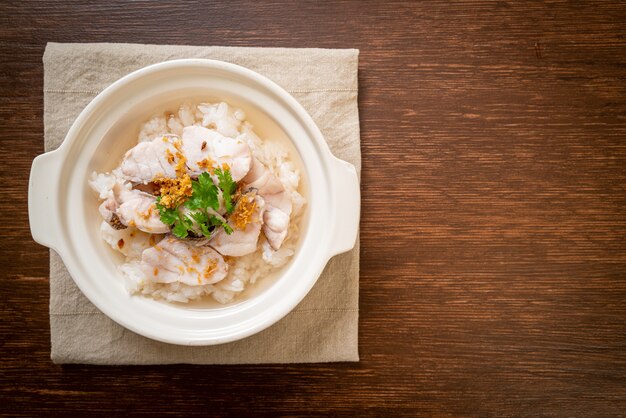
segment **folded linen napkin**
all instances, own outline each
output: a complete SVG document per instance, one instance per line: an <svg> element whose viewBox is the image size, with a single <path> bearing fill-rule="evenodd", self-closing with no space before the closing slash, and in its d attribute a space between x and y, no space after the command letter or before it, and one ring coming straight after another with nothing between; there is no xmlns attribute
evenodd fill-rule
<svg viewBox="0 0 626 418"><path fill-rule="evenodd" d="M51 359L56 363L123 364L162 364L183 363L208 364L282 363L358 361L358 303L359 245L352 250L331 260L311 292L290 314L268 329L242 340L217 346L197 347L180 346L157 342L129 331L111 320L90 303L74 283L58 255L50 251L50 288ZM48 43L44 56L44 104L45 150L49 151L59 147L76 116L100 91L119 78L146 65L168 60L184 58L210 58L239 64L267 76L291 93L309 112L321 130L335 156L353 163L360 174L360 146L357 95L358 50L209 47L121 44L68 44Z"/></svg>

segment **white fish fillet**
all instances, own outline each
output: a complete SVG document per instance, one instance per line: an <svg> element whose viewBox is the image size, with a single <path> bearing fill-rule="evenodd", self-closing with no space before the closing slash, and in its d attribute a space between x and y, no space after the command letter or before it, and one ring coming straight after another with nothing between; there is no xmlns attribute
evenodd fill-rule
<svg viewBox="0 0 626 418"><path fill-rule="evenodd" d="M251 165L251 152L249 146L242 140L225 137L216 131L198 126L188 126L183 129L181 138L175 135L168 135L138 144L126 153L120 168L124 179L136 183L148 183L158 178L173 178L177 177L176 167L179 161L178 157L181 153L186 161L182 168L193 177L207 171L206 162L210 162L212 167L221 167L226 163L229 167L233 181L240 181L248 172Z"/></svg>
<svg viewBox="0 0 626 418"><path fill-rule="evenodd" d="M168 283L179 282L192 286L196 286L216 283L225 278L228 272L228 265L220 254L208 246L197 246L180 240L172 236L167 236L155 246L147 249L142 253L141 268L148 280L159 283Z"/></svg>
<svg viewBox="0 0 626 418"><path fill-rule="evenodd" d="M218 251L222 255L238 257L253 253L257 248L257 244L262 225L263 214L265 210L265 204L263 199L259 195L255 196L256 205L256 209L252 217L252 221L242 230L238 229L229 221L229 225L233 228L233 232L229 236L222 227L210 240L209 245Z"/></svg>
<svg viewBox="0 0 626 418"><path fill-rule="evenodd" d="M256 189L258 194L265 200L265 211L263 215L263 231L271 246L276 250L280 248L287 234L292 206L291 198L280 181L260 162L255 158L253 158L251 169L243 180L247 189Z"/></svg>
<svg viewBox="0 0 626 418"><path fill-rule="evenodd" d="M170 231L170 227L166 225L160 220L160 216L155 204L156 200L155 196L149 194L138 190L130 190L120 185L118 193L116 191L116 198L118 205L116 212L120 220L124 225L133 226L145 232L157 234L166 233Z"/></svg>
<svg viewBox="0 0 626 418"><path fill-rule="evenodd" d="M101 224L100 231L103 238L114 250L118 251L129 258L139 258L146 249L154 245L162 239L163 235L149 234L141 231L135 228L115 229L108 224L105 220Z"/></svg>
<svg viewBox="0 0 626 418"><path fill-rule="evenodd" d="M198 175L206 171L206 167L200 167L198 164L207 159L213 161L216 167L221 167L225 164L229 165L231 176L234 181L239 181L247 174L250 169L252 157L249 146L243 140L226 137L216 131L199 126L188 126L183 129L182 140L182 150L187 160L187 165L192 175Z"/></svg>
<svg viewBox="0 0 626 418"><path fill-rule="evenodd" d="M176 155L177 150L173 142L178 138L175 136L167 135L162 137L158 137L150 141L140 143L128 151L126 153L120 167L121 172L125 179L137 183L147 183L161 177L168 178L176 178L176 161L171 159L170 155Z"/></svg>

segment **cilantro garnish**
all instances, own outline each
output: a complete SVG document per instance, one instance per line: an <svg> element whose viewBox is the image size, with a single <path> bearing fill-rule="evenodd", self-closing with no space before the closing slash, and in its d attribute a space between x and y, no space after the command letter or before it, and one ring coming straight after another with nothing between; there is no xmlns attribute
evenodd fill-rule
<svg viewBox="0 0 626 418"><path fill-rule="evenodd" d="M189 230L193 230L193 222L180 211L176 208L168 208L159 203L162 197L158 196L156 206L159 211L161 221L167 225L173 226L172 233L179 238L184 238L188 236Z"/></svg>
<svg viewBox="0 0 626 418"><path fill-rule="evenodd" d="M164 224L168 225L172 225L178 218L177 210L168 208L160 204L161 196L158 196L156 200L156 206L159 211L160 215L160 219Z"/></svg>
<svg viewBox="0 0 626 418"><path fill-rule="evenodd" d="M188 227L184 221L179 221L181 222L176 222L173 228L172 229L172 233L176 236L180 238L186 238L188 235L188 231L189 231Z"/></svg>
<svg viewBox="0 0 626 418"><path fill-rule="evenodd" d="M219 208L218 189L213 182L209 174L207 173L202 173L197 180L192 180L192 196L184 205L191 210L212 208L213 210L217 210Z"/></svg>
<svg viewBox="0 0 626 418"><path fill-rule="evenodd" d="M224 201L226 210L229 214L233 212L234 206L232 200L232 196L235 192L237 188L236 182L234 182L230 173L230 170L226 169L216 168L215 173L216 177L217 175L219 187L222 191Z"/></svg>
<svg viewBox="0 0 626 418"><path fill-rule="evenodd" d="M157 197L156 207L159 211L161 222L172 227L172 233L179 238L187 238L191 232L195 237L201 234L210 239L213 230L217 227L222 227L228 235L233 232L226 219L217 212L220 206L219 197L221 193L227 213L232 213L234 206L232 197L238 185L233 180L229 170L217 168L215 172L218 182L217 187L208 173L203 173L196 179L192 181L192 196L181 205L171 208L166 207L160 203L161 197Z"/></svg>

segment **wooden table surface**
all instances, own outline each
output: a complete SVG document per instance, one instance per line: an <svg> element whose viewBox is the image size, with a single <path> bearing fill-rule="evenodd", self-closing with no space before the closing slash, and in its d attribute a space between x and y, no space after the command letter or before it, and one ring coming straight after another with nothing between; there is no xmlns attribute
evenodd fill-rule
<svg viewBox="0 0 626 418"><path fill-rule="evenodd" d="M219 415L329 415L616 416L626 412L626 6L617 1L575 2L458 1L408 2L230 2L222 4L140 1L127 3L79 0L56 2L2 2L0 8L0 136L4 157L1 166L0 213L5 223L0 244L0 412L37 415L49 410L90 413L177 412ZM359 101L363 160L362 191L359 363L298 365L121 367L57 366L49 360L48 251L31 240L27 216L27 184L31 160L43 150L42 53L47 42L123 42L204 45L360 48Z"/></svg>

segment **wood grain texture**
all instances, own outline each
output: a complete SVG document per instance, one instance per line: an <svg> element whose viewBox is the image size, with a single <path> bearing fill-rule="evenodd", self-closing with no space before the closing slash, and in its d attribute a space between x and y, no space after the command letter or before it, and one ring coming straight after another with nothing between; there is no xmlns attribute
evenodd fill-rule
<svg viewBox="0 0 626 418"><path fill-rule="evenodd" d="M0 213L5 222L0 243L0 413L36 415L49 411L89 411L94 414L151 413L200 413L216 415L382 415L393 409L395 415L548 416L618 416L626 411L626 11L621 1L569 2L564 1L298 2L97 2L78 0L55 2L1 2L0 11L0 138L5 158L0 167ZM27 217L27 182L31 160L43 150L42 53L46 42L130 42L205 45L308 47L353 47L361 49L359 101L363 152L361 242L360 363L275 366L59 367L49 362L48 285L47 250L31 241Z"/></svg>

